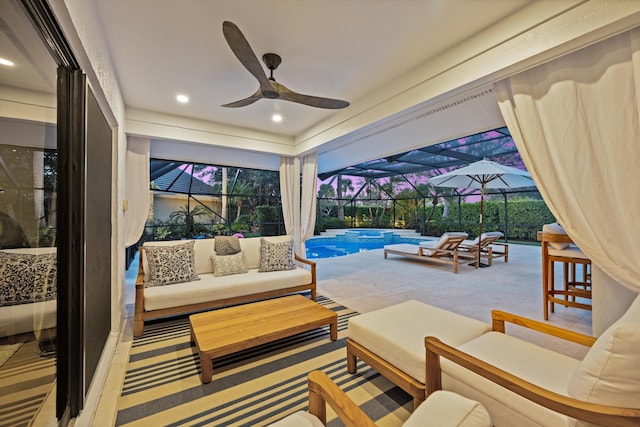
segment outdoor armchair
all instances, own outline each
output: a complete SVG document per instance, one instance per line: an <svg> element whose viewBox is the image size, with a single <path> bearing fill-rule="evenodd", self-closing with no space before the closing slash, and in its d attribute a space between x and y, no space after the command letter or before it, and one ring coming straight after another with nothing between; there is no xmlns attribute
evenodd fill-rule
<svg viewBox="0 0 640 427"><path fill-rule="evenodd" d="M425 337L426 357L426 380L427 394L443 389L449 390L479 401L487 408L495 425L544 426L573 425L640 426L640 374L637 363L640 353L640 297L638 297L625 314L597 339L547 324L500 311L492 311L493 331L457 347L450 346L433 337ZM591 347L582 362L504 334L505 321Z"/></svg>

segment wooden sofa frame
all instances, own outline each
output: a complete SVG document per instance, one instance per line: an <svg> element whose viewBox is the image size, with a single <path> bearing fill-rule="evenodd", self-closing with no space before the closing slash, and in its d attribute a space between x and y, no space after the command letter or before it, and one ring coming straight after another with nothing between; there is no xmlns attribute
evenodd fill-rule
<svg viewBox="0 0 640 427"><path fill-rule="evenodd" d="M426 391L427 395L442 388L440 357L443 357L535 403L554 411L576 419L599 425L611 427L627 427L640 425L640 409L624 408L586 402L553 392L533 384L459 350L442 342L434 337L425 337L426 357ZM551 325L501 311L493 310L492 315L493 330L505 333L505 322L511 323L590 347L595 342L595 338Z"/></svg>
<svg viewBox="0 0 640 427"><path fill-rule="evenodd" d="M155 310L146 311L144 308L144 272L143 267L144 247L141 246L138 272L135 287L134 330L134 336L138 336L142 335L145 321L158 318L208 310L209 309L256 301L308 290L311 292L311 299L315 301L316 297L316 263L300 257L294 253L295 260L303 264L308 265L312 276L312 280L310 284L279 289L270 291L254 293L237 297L220 299L211 301L205 301L200 303Z"/></svg>

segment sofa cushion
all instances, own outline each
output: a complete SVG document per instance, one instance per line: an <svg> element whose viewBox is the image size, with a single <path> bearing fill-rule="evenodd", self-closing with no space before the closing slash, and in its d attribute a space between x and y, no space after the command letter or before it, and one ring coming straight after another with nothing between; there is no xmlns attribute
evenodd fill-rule
<svg viewBox="0 0 640 427"><path fill-rule="evenodd" d="M429 395L427 399L413 412L409 418L402 426L405 427L492 427L492 422L490 416L484 406L478 402L448 391L439 390Z"/></svg>
<svg viewBox="0 0 640 427"><path fill-rule="evenodd" d="M57 269L56 267L57 257L55 253L47 254L12 253L0 252L0 287L2 291L0 295L0 306L6 306L54 300L56 296Z"/></svg>
<svg viewBox="0 0 640 427"><path fill-rule="evenodd" d="M272 242L264 238L261 238L260 245L260 263L259 272L266 272L288 270L295 268L293 261L293 239L289 238L287 241L281 242Z"/></svg>
<svg viewBox="0 0 640 427"><path fill-rule="evenodd" d="M220 277L235 274L247 273L244 261L244 252L240 252L232 255L221 256L216 253L211 257L213 265L214 277Z"/></svg>
<svg viewBox="0 0 640 427"><path fill-rule="evenodd" d="M491 330L487 323L417 301L411 300L349 318L348 331L348 337L424 384L426 375L425 366L425 359L424 336L435 336L450 345L457 346Z"/></svg>
<svg viewBox="0 0 640 427"><path fill-rule="evenodd" d="M640 296L638 296L623 316L606 330L596 341L575 371L568 385L568 391L570 396L587 402L631 408L640 408L640 371L638 367L640 351ZM587 426L588 424L572 420L571 425Z"/></svg>
<svg viewBox="0 0 640 427"><path fill-rule="evenodd" d="M249 269L247 273L216 277L211 273L202 274L198 282L172 284L168 286L159 286L146 288L144 292L144 304L145 310L154 310L175 307L250 295L262 292L267 292L297 286L302 286L310 284L312 280L312 274L308 269L297 267L292 270L286 270L267 273L259 273L257 269Z"/></svg>
<svg viewBox="0 0 640 427"><path fill-rule="evenodd" d="M217 236L214 240L214 249L216 254L222 256L238 254L241 250L239 238L234 236Z"/></svg>
<svg viewBox="0 0 640 427"><path fill-rule="evenodd" d="M193 240L186 243L168 246L153 246L145 247L145 254L147 258L149 267L150 279L146 286L151 287L199 280L194 267Z"/></svg>

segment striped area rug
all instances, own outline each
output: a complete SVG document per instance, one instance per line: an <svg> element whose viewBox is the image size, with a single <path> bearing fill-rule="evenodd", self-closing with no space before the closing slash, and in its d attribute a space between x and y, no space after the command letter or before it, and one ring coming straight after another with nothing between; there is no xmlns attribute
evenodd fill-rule
<svg viewBox="0 0 640 427"><path fill-rule="evenodd" d="M0 368L0 426L9 426L16 427L29 425L46 398L49 392L53 389L56 370L56 360L54 356L43 357L38 354L38 345L36 341L24 343Z"/></svg>
<svg viewBox="0 0 640 427"><path fill-rule="evenodd" d="M295 411L307 408L306 376L310 370L319 369L324 371L380 426L399 426L408 417L412 408L412 398L361 362L356 375L348 374L346 368L345 336L348 318L358 313L319 295L317 302L337 312L339 317L339 334L337 342L329 339L328 326L214 360L213 379L209 384L201 384L199 377L199 359L190 341L188 317L146 325L144 334L134 340L119 402L116 426L265 426ZM342 425L332 412L328 411L329 427Z"/></svg>

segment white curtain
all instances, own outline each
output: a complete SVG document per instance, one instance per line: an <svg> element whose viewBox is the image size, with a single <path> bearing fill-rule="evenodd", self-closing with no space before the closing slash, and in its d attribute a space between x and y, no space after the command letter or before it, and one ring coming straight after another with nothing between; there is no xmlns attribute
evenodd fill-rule
<svg viewBox="0 0 640 427"><path fill-rule="evenodd" d="M127 137L125 195L127 202L127 208L124 213L125 238L125 246L130 246L136 243L142 235L148 214L149 206L149 199L148 195L149 191L150 165L150 140L145 138Z"/></svg>
<svg viewBox="0 0 640 427"><path fill-rule="evenodd" d="M525 164L551 211L575 242L595 264L616 281L635 292L640 292L640 228L638 220L640 213L640 192L637 188L640 176L640 29L635 29L499 82L494 86L501 111Z"/></svg>
<svg viewBox="0 0 640 427"><path fill-rule="evenodd" d="M316 214L316 191L317 181L318 159L317 153L312 153L303 157L302 162L302 189L301 194L300 235L299 254L304 257L306 252L305 241L313 236L315 226Z"/></svg>
<svg viewBox="0 0 640 427"><path fill-rule="evenodd" d="M286 233L293 238L296 251L299 254L297 250L297 244L299 232L300 204L300 160L296 157L286 157L282 156L280 160L280 184L282 208L285 225Z"/></svg>

